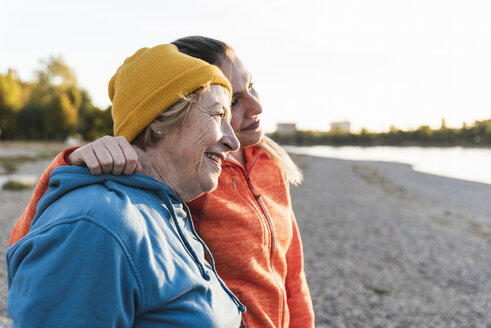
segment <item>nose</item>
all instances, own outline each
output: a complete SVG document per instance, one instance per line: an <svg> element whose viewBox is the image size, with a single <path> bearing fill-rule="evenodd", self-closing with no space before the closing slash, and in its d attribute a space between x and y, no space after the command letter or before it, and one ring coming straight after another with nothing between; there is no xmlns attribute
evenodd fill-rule
<svg viewBox="0 0 491 328"><path fill-rule="evenodd" d="M249 117L253 117L258 115L262 113L262 107L258 96L256 95L250 95L248 100L249 100L247 105L247 114Z"/></svg>
<svg viewBox="0 0 491 328"><path fill-rule="evenodd" d="M239 150L238 149L240 148L240 143L235 134L228 120L223 120L222 125L222 136L221 140L222 144L227 148L226 152Z"/></svg>

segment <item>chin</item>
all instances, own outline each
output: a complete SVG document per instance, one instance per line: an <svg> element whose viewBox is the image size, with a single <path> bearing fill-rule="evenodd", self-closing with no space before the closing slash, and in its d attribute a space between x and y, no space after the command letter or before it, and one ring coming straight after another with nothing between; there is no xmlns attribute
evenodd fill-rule
<svg viewBox="0 0 491 328"><path fill-rule="evenodd" d="M218 184L218 176L211 178L210 180L203 184L202 185L202 189L203 193L207 192L211 192L215 190L217 188Z"/></svg>
<svg viewBox="0 0 491 328"><path fill-rule="evenodd" d="M192 194L195 196L190 199L182 199L186 202L192 201L193 199L197 198L205 193L214 191L217 188L218 184L218 178L211 181L201 182L197 187L196 193Z"/></svg>
<svg viewBox="0 0 491 328"><path fill-rule="evenodd" d="M242 148L243 148L255 145L259 143L262 139L263 136L262 133L258 136L250 137L244 137L240 139L239 140L241 149Z"/></svg>
<svg viewBox="0 0 491 328"><path fill-rule="evenodd" d="M216 184L214 184L212 188L209 190L208 191L208 192L212 192L213 191L217 188L218 184L217 182Z"/></svg>

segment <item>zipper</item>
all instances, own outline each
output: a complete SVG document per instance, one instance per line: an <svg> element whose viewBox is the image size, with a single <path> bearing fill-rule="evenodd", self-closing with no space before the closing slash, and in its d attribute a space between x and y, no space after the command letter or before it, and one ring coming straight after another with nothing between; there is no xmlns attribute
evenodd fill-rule
<svg viewBox="0 0 491 328"><path fill-rule="evenodd" d="M273 226L271 220L263 203L260 197L261 197L260 194L257 194L252 184L252 182L248 176L246 176L247 181L249 186L249 188L252 194L263 214L266 219L266 221L270 230L271 240L270 264L271 269L274 271L272 263L274 255L275 245L275 235Z"/></svg>
<svg viewBox="0 0 491 328"><path fill-rule="evenodd" d="M273 259L275 247L275 235L273 225L270 217L261 199L261 195L256 193L251 180L244 167L239 163L234 160L232 163L236 165L241 171L247 182L250 191L258 206L263 214L265 218L270 231L271 245L270 259L269 264L270 268L274 275L274 279L279 286L280 286L280 290L283 297L282 319L281 326L283 326L285 312L284 308L285 304L285 297L282 286L281 282L278 281L277 274L273 267ZM260 151L250 166L250 170L252 168L260 154ZM235 180L233 180L234 187L235 189Z"/></svg>
<svg viewBox="0 0 491 328"><path fill-rule="evenodd" d="M241 324L239 328L247 328L247 325L243 316L242 316L241 320Z"/></svg>

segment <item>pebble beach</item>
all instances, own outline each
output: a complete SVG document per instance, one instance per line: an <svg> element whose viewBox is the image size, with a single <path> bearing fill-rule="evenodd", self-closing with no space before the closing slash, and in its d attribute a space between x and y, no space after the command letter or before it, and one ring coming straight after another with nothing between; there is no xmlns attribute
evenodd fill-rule
<svg viewBox="0 0 491 328"><path fill-rule="evenodd" d="M491 185L448 178L417 172L407 165L381 162L353 161L294 155L294 159L304 172L305 182L291 190L292 200L304 244L305 270L310 287L316 315L316 327L491 327ZM20 191L0 190L0 316L0 327L8 327L9 321L6 314L7 281L5 257L10 231L32 195L33 188ZM21 163L17 172L39 176L49 163L49 158ZM8 156L16 152L0 148L0 156Z"/></svg>

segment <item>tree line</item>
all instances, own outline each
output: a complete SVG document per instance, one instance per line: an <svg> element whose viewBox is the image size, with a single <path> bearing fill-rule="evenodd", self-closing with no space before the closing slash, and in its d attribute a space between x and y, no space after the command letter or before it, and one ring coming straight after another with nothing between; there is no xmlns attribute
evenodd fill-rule
<svg viewBox="0 0 491 328"><path fill-rule="evenodd" d="M282 144L303 146L318 145L343 145L376 146L382 145L393 146L483 146L487 147L491 146L491 119L476 121L468 127L465 123L461 128L447 128L443 119L440 129L433 129L428 126L424 125L414 130L408 131L403 131L392 126L388 132L376 133L370 132L363 128L360 133L351 133L338 129L329 132L309 131L297 131L293 134L287 135L275 133L270 135L274 140Z"/></svg>
<svg viewBox="0 0 491 328"><path fill-rule="evenodd" d="M25 139L46 140L64 140L67 136L78 134L85 140L93 140L105 135L112 135L112 125L111 108L101 109L94 106L87 91L79 87L74 73L64 62L61 57L51 57L41 63L40 67L35 73L35 80L31 82L21 81L14 70L10 69L6 74L0 74L0 139L7 140ZM428 126L423 126L411 131L405 131L392 127L388 132L374 133L364 129L359 133L348 133L339 128L329 132L309 131L297 131L289 136L276 133L269 135L275 140L283 144L300 145L360 145L364 146L385 145L396 145L451 146L455 145L470 146L491 146L491 120L476 121L470 126L464 125L460 128L447 128L443 119L440 129L432 129Z"/></svg>
<svg viewBox="0 0 491 328"><path fill-rule="evenodd" d="M0 139L7 140L25 139L48 140L63 140L68 136L78 134L86 140L92 140L107 134L112 134L112 120L110 107L103 110L93 105L88 93L77 85L77 81L74 72L66 65L61 57L51 57L41 63L40 69L35 72L35 80L31 82L21 81L14 70L10 69L6 74L0 74Z"/></svg>

